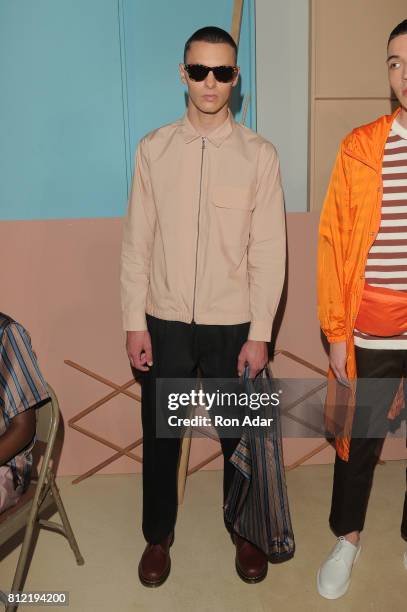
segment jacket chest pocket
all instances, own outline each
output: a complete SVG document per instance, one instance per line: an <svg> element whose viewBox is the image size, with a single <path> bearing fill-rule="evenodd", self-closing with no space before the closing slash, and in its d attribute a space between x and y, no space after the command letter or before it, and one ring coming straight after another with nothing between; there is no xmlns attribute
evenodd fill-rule
<svg viewBox="0 0 407 612"><path fill-rule="evenodd" d="M250 188L223 186L215 186L212 191L211 203L214 211L214 223L222 244L231 246L241 245L247 245L250 231L251 216L254 206L254 199L253 192Z"/></svg>

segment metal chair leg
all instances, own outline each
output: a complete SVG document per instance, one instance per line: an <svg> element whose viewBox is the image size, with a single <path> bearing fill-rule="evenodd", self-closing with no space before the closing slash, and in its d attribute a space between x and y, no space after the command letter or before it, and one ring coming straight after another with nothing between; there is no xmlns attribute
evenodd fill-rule
<svg viewBox="0 0 407 612"><path fill-rule="evenodd" d="M50 470L48 477L49 482L51 489L52 494L62 521L64 531L72 550L74 554L78 565L84 565L84 559L81 554L75 537L71 526L55 481L53 473Z"/></svg>
<svg viewBox="0 0 407 612"><path fill-rule="evenodd" d="M39 510L39 506L33 503L31 511L27 523L23 541L11 589L12 592L20 591L22 587L23 576L27 561L27 557L31 546L34 527L36 523ZM18 605L14 604L10 604L6 606L6 612L11 612L17 609Z"/></svg>

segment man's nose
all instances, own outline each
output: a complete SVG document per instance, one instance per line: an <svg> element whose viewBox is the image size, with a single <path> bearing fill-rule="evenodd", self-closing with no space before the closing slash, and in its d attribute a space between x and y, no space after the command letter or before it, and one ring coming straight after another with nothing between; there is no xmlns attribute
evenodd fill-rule
<svg viewBox="0 0 407 612"><path fill-rule="evenodd" d="M206 83L207 87L212 88L216 85L216 80L212 71L210 71L207 76L205 80L205 85Z"/></svg>

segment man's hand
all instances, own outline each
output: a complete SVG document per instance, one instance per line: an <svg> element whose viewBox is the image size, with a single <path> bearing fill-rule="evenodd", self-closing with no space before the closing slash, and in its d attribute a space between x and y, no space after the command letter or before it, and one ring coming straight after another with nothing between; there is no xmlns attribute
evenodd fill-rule
<svg viewBox="0 0 407 612"><path fill-rule="evenodd" d="M153 366L153 360L151 340L150 333L146 330L142 331L127 331L127 337L126 348L131 365L138 370L143 371L149 371L149 366Z"/></svg>
<svg viewBox="0 0 407 612"><path fill-rule="evenodd" d="M340 383L348 387L350 386L349 380L346 371L346 341L340 341L342 342L331 343L330 346L329 364L335 375L335 376Z"/></svg>
<svg viewBox="0 0 407 612"><path fill-rule="evenodd" d="M267 343L263 341L247 340L242 347L238 357L238 374L240 377L243 373L246 363L248 363L250 367L249 372L249 377L254 378L265 366L268 362L268 358Z"/></svg>

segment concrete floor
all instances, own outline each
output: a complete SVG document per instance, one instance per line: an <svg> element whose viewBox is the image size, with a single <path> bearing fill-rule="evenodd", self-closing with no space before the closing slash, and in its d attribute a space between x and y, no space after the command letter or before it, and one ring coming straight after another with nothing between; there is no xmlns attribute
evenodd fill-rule
<svg viewBox="0 0 407 612"><path fill-rule="evenodd" d="M180 506L174 545L171 550L172 572L166 583L158 589L147 589L138 582L137 565L145 545L141 530L141 475L96 475L77 485L72 485L70 476L58 478L58 485L85 561L85 566L77 566L67 543L60 535L43 530L40 535L25 585L25 591L42 590L69 591L70 601L69 609L73 612L137 611L188 612L269 612L331 612L405 612L407 608L407 572L403 566L402 557L407 545L400 537L400 522L404 496L405 462L395 461L377 467L360 557L353 573L351 588L346 596L336 601L328 601L320 597L316 590L316 571L336 540L327 527L333 465L325 465L302 467L288 473L289 496L297 548L295 558L284 564L270 565L267 579L256 585L247 585L238 578L234 569L234 548L223 526L221 511L221 489L222 473L217 471L198 472L188 479L184 504ZM0 588L7 591L10 587L19 551L17 547L0 561Z"/></svg>

